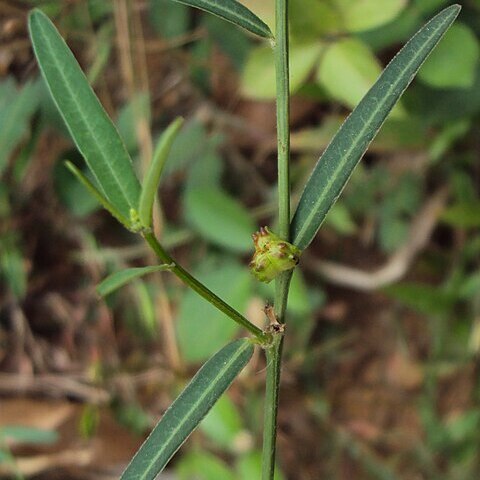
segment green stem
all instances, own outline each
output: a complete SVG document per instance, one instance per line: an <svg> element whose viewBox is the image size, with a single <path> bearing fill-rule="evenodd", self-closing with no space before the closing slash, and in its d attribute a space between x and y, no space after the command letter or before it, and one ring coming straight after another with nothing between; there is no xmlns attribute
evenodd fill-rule
<svg viewBox="0 0 480 480"><path fill-rule="evenodd" d="M276 75L277 119L278 179L278 235L285 240L289 241L290 219L290 181L289 168L290 146L290 131L289 127L290 113L289 74L289 52L288 29L288 0L276 0L276 38L275 53Z"/></svg>
<svg viewBox="0 0 480 480"><path fill-rule="evenodd" d="M276 443L277 429L277 418L279 399L279 390L281 367L281 361L283 345L283 334L274 335L274 339L272 345L265 349L267 368L265 397L264 418L263 454L262 463L262 480L273 480L275 469Z"/></svg>
<svg viewBox="0 0 480 480"><path fill-rule="evenodd" d="M289 170L290 148L290 125L289 53L288 16L288 0L276 0L276 37L275 54L276 76L277 120L278 166L278 234L283 239L289 241L290 219L290 177ZM267 363L264 417L264 426L262 472L262 480L273 480L275 471L276 441L282 352L283 348L283 326L272 331L273 339L272 343L266 350L266 359ZM281 274L276 280L275 289L275 313L279 323L284 324L290 282L292 271Z"/></svg>
<svg viewBox="0 0 480 480"><path fill-rule="evenodd" d="M213 305L251 333L263 344L267 341L267 336L264 332L253 324L236 310L229 305L200 282L181 266L166 252L153 233L145 233L144 237L161 262L173 265L170 271L173 273L184 283Z"/></svg>

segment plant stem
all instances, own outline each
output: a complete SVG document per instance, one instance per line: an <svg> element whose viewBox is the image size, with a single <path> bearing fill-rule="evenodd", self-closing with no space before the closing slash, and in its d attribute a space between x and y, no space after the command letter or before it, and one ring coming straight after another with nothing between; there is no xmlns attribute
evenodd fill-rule
<svg viewBox="0 0 480 480"><path fill-rule="evenodd" d="M267 335L232 307L215 294L182 267L166 252L153 233L144 233L144 237L161 262L172 265L171 271L184 283L213 305L251 333L263 344L267 341Z"/></svg>
<svg viewBox="0 0 480 480"><path fill-rule="evenodd" d="M264 414L264 430L262 456L262 480L271 480L274 478L275 466L276 440L277 428L277 416L279 400L279 388L280 380L281 360L283 345L283 334L274 335L272 345L265 350L267 366Z"/></svg>
<svg viewBox="0 0 480 480"><path fill-rule="evenodd" d="M289 241L290 219L290 181L289 168L290 146L290 135L289 122L290 118L289 83L289 52L288 29L288 0L276 0L276 38L275 53L276 75L277 121L278 177L278 235L285 240Z"/></svg>
<svg viewBox="0 0 480 480"><path fill-rule="evenodd" d="M278 234L284 240L289 241L290 221L290 177L289 170L290 148L290 125L289 56L288 12L288 0L276 0L276 35L275 54L276 76L278 168ZM288 293L292 271L281 274L276 280L275 289L275 314L281 328L273 329L273 340L271 344L266 350L266 358L267 364L264 415L264 432L263 443L262 480L273 480L275 471L276 441L282 352L283 348L283 326L287 303Z"/></svg>

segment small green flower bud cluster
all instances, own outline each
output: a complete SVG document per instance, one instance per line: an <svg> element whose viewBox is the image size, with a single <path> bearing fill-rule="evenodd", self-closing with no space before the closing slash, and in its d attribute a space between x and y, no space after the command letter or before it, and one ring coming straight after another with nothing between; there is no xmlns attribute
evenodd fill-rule
<svg viewBox="0 0 480 480"><path fill-rule="evenodd" d="M262 282L268 283L281 273L292 269L298 264L301 252L297 247L282 239L272 232L267 227L263 227L257 232L252 235L255 247L255 252L252 260L250 263L250 269L257 279Z"/></svg>

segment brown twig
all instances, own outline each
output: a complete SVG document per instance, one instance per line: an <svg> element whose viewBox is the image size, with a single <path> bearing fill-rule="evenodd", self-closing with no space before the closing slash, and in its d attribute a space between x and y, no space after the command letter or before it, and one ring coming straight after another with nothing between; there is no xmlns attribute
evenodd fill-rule
<svg viewBox="0 0 480 480"><path fill-rule="evenodd" d="M386 286L400 280L410 269L415 258L426 246L437 224L440 215L444 209L448 196L448 188L441 188L428 200L412 223L408 237L404 245L399 248L387 261L384 265L372 272L368 272L333 262L316 259L307 254L304 264L308 269L317 274L330 283L362 291L372 291Z"/></svg>

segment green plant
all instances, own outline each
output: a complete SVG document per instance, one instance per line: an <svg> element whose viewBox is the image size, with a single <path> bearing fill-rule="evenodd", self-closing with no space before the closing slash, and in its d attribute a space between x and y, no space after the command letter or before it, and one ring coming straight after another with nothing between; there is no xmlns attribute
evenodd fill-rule
<svg viewBox="0 0 480 480"><path fill-rule="evenodd" d="M290 211L290 97L288 0L275 0L275 36L264 22L236 0L177 0L181 3L206 10L263 38L273 47L275 60L278 140L278 232L267 241L261 244L261 264L254 263L254 267L269 268L268 274L259 276L261 280L270 281L276 275L274 308L266 308L268 324L263 331L201 283L172 258L153 232L152 207L164 165L175 137L181 125L181 119L174 122L163 135L142 184L138 180L129 155L118 133L95 96L74 57L48 18L37 9L31 13L29 23L35 54L49 89L77 147L84 157L94 178L90 180L74 164L67 164L74 174L108 211L128 229L143 236L162 264L156 266L116 273L100 286L100 292L106 294L138 276L158 270L169 270L207 301L250 333L251 337L234 341L220 350L204 365L162 418L123 474L124 479L153 479L161 470L249 361L256 344L265 351L267 363L262 472L263 479L272 479L274 474L277 415L279 396L280 373L287 301L292 272L300 254L310 244L364 153L400 97L426 59L458 15L460 7L456 5L447 8L437 15L412 38L387 67L334 137L315 167L306 185L293 218Z"/></svg>
<svg viewBox="0 0 480 480"><path fill-rule="evenodd" d="M38 139L38 132L29 132L30 122L39 106L40 100L39 82L28 83L18 90L12 78L8 78L0 83L0 225L0 277L7 285L12 298L19 302L27 293L27 276L24 266L25 262L22 250L22 243L15 228L12 227L16 211L19 207L20 200L16 194L24 176L31 153ZM30 134L29 141L21 148L15 164L9 162L11 155L26 137Z"/></svg>
<svg viewBox="0 0 480 480"><path fill-rule="evenodd" d="M26 427L18 425L7 425L0 429L0 466L5 467L8 472L17 480L23 480L24 476L18 470L16 465L15 458L11 451L11 445L49 445L58 442L58 436L57 431L40 429L31 427Z"/></svg>

